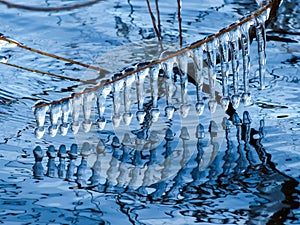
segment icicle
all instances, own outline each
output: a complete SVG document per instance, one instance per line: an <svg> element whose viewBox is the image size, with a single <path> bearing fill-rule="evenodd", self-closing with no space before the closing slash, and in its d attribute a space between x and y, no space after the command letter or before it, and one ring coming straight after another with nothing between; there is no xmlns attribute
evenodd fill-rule
<svg viewBox="0 0 300 225"><path fill-rule="evenodd" d="M79 119L80 113L82 109L82 95L75 95L72 100L72 120L71 127L73 134L77 134L79 129Z"/></svg>
<svg viewBox="0 0 300 225"><path fill-rule="evenodd" d="M99 119L98 117L97 122L99 130L103 130L104 129L106 124L106 120L104 116L104 113L106 105L106 99L107 97L110 93L112 89L112 85L110 84L104 86L103 87L99 93L97 95L97 107Z"/></svg>
<svg viewBox="0 0 300 225"><path fill-rule="evenodd" d="M219 37L219 45L220 57L221 65L222 85L222 93L221 104L224 110L227 110L230 100L229 97L229 86L228 82L229 66L228 62L229 60L229 50L228 46L229 42L229 37L227 33L224 33L223 35Z"/></svg>
<svg viewBox="0 0 300 225"><path fill-rule="evenodd" d="M266 55L265 48L266 42L265 25L265 16L260 16L262 17L257 18L256 31L256 36L258 48L258 57L259 73L259 77L260 89L264 89L265 87L265 80L266 62Z"/></svg>
<svg viewBox="0 0 300 225"><path fill-rule="evenodd" d="M243 62L243 81L244 91L242 95L242 100L245 105L249 105L251 100L251 96L249 90L249 84L250 64L250 38L249 34L251 25L252 25L252 21L249 21L240 27L241 35L241 43Z"/></svg>
<svg viewBox="0 0 300 225"><path fill-rule="evenodd" d="M91 128L92 124L92 121L90 119L92 108L94 102L93 100L95 95L94 92L87 92L89 93L85 93L83 97L83 113L84 119L82 123L82 125L84 132L89 132Z"/></svg>
<svg viewBox="0 0 300 225"><path fill-rule="evenodd" d="M238 92L239 84L239 42L240 34L238 30L234 30L230 32L230 43L231 61L232 65L233 81L233 89L234 93L232 97L232 103L234 108L237 108L239 105L240 100L240 96Z"/></svg>
<svg viewBox="0 0 300 225"><path fill-rule="evenodd" d="M180 107L180 113L183 118L186 118L188 114L190 109L190 105L188 104L187 103L187 95L188 77L188 60L191 54L190 52L186 52L188 53L181 54L178 58L178 62L180 71L181 91L181 99L182 103Z"/></svg>
<svg viewBox="0 0 300 225"><path fill-rule="evenodd" d="M215 87L216 77L216 50L218 46L218 40L215 38L214 37L211 41L207 42L206 49L207 47L207 59L208 63L209 75L211 80L210 82L212 83L212 87Z"/></svg>
<svg viewBox="0 0 300 225"><path fill-rule="evenodd" d="M144 82L146 77L149 73L149 68L145 69L144 69L136 74L136 90L138 105L138 111L136 112L136 116L138 121L140 124L144 122L144 120L146 113L144 110L143 105L144 107L144 97L145 99L144 92ZM137 65L137 69L139 69L145 66L145 64L143 63Z"/></svg>
<svg viewBox="0 0 300 225"><path fill-rule="evenodd" d="M210 99L208 103L209 110L213 113L215 112L217 105L215 93L216 77L216 49L218 45L218 40L214 38L214 39L208 42L206 48L207 48L207 52L208 70L208 74L210 93Z"/></svg>
<svg viewBox="0 0 300 225"><path fill-rule="evenodd" d="M193 55L194 59L194 68L195 74L196 88L197 98L197 102L195 106L197 112L199 116L203 114L204 108L204 103L202 93L203 84L204 80L203 73L203 46L201 46L199 47L194 49Z"/></svg>
<svg viewBox="0 0 300 225"><path fill-rule="evenodd" d="M62 114L61 108L61 104L57 103L59 104L52 104L50 107L50 122L51 124L49 128L49 133L51 137L55 137L57 133L59 127L58 125L58 121Z"/></svg>
<svg viewBox="0 0 300 225"><path fill-rule="evenodd" d="M47 176L52 177L57 177L58 173L58 171L57 167L55 163L55 159L56 155L55 149L53 145L49 146L49 147L47 151L48 160L47 167L48 167L47 172Z"/></svg>
<svg viewBox="0 0 300 225"><path fill-rule="evenodd" d="M131 91L132 85L135 80L135 75L130 75L130 76L126 78L125 82L124 93L124 111L123 118L125 125L130 125L133 115L130 111L131 103Z"/></svg>
<svg viewBox="0 0 300 225"><path fill-rule="evenodd" d="M158 65L153 66L155 67L150 68L150 80L151 90L152 104L152 108L150 112L152 117L152 122L156 122L158 119L160 113L159 111L157 102L158 98L158 83L159 69L160 69Z"/></svg>
<svg viewBox="0 0 300 225"><path fill-rule="evenodd" d="M45 132L44 126L46 113L48 111L49 107L47 106L43 106L39 107L36 107L34 110L34 114L37 126L37 128L35 130L35 135L38 139L42 138Z"/></svg>
<svg viewBox="0 0 300 225"><path fill-rule="evenodd" d="M66 168L65 159L67 156L66 149L65 145L61 145L59 148L58 156L59 158L58 173L58 177L64 179L66 178Z"/></svg>
<svg viewBox="0 0 300 225"><path fill-rule="evenodd" d="M112 90L113 96L113 111L112 122L115 127L117 127L120 125L121 117L119 110L120 110L121 102L121 98L120 93L121 95L121 89L123 88L124 84L124 79L123 81L122 79L115 82L114 81L113 88L113 92ZM116 79L123 74L115 74L114 77Z"/></svg>
<svg viewBox="0 0 300 225"><path fill-rule="evenodd" d="M71 105L69 100L68 100L61 102L61 107L62 113L61 122L60 131L62 136L65 136L67 133L69 126L68 120L71 109Z"/></svg>
<svg viewBox="0 0 300 225"><path fill-rule="evenodd" d="M173 77L173 73L174 59L171 59L164 63L162 67L164 69L165 87L166 101L165 114L166 116L169 120L173 118L173 115L175 111L175 108L172 103L172 98L174 91L174 86L172 78Z"/></svg>

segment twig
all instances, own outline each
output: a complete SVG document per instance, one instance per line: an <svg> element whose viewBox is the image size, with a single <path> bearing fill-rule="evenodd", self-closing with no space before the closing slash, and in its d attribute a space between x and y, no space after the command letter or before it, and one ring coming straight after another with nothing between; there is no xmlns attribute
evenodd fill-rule
<svg viewBox="0 0 300 225"><path fill-rule="evenodd" d="M161 28L160 13L158 4L158 0L155 0L156 8L157 19L158 23L157 21L158 30L161 36Z"/></svg>
<svg viewBox="0 0 300 225"><path fill-rule="evenodd" d="M79 82L87 84L90 84L92 80L83 80L76 78L68 77L61 75L56 74L48 72L40 71L41 70L32 69L21 66L14 64L6 62L0 62L0 63L13 67L24 70L35 73L37 73L50 76L55 77L62 79L73 81Z"/></svg>
<svg viewBox="0 0 300 225"><path fill-rule="evenodd" d="M42 50L35 49L31 47L26 46L14 40L9 39L4 37L5 36L0 36L0 40L1 40L14 44L19 47L36 53L53 58L64 61L74 64L76 64L84 67L87 68L98 71L104 74L109 73L111 72L102 68L90 65L80 62L63 57L53 54L41 51Z"/></svg>
<svg viewBox="0 0 300 225"><path fill-rule="evenodd" d="M150 0L146 0L149 13L150 14L153 26L156 33L156 35L161 46L161 36L159 31L157 27L155 22L155 18L151 9L151 7L149 1Z"/></svg>
<svg viewBox="0 0 300 225"><path fill-rule="evenodd" d="M30 6L19 4L11 3L7 1L3 0L0 0L0 4L4 4L5 5L9 8L14 8L27 10L34 11L42 11L46 12L53 11L57 11L72 10L78 8L89 6L97 3L103 0L93 0L85 3L77 4L69 6L59 7L38 7Z"/></svg>
<svg viewBox="0 0 300 225"><path fill-rule="evenodd" d="M178 12L178 20L179 32L179 36L180 48L181 48L183 43L182 36L182 26L181 11L181 0L177 0Z"/></svg>

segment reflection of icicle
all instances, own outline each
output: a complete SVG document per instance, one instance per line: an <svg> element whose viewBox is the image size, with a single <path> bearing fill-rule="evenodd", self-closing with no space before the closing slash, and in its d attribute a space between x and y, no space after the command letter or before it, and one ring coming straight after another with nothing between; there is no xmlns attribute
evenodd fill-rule
<svg viewBox="0 0 300 225"><path fill-rule="evenodd" d="M206 48L207 46L207 50L208 70L208 74L210 93L210 98L208 104L209 110L213 113L215 112L217 105L215 93L216 77L216 49L218 45L218 43L217 39L214 38L213 40L208 42Z"/></svg>
<svg viewBox="0 0 300 225"><path fill-rule="evenodd" d="M195 48L193 53L194 59L194 69L195 73L196 89L197 97L196 110L198 114L198 115L202 115L204 110L204 105L202 93L203 84L204 80L203 73L203 47L201 46L197 48Z"/></svg>
<svg viewBox="0 0 300 225"><path fill-rule="evenodd" d="M120 163L119 168L119 174L117 178L117 182L118 188L122 189L126 187L128 184L130 180L130 172L132 168L128 162L131 158L132 157L130 153L132 149L130 146L131 144L131 139L129 134L127 133L125 133L122 142L122 147L123 153L121 159L122 162Z"/></svg>
<svg viewBox="0 0 300 225"><path fill-rule="evenodd" d="M48 147L47 154L48 158L47 169L48 167L47 172L47 176L52 177L57 177L58 173L58 171L57 167L55 163L55 159L56 155L55 149L53 145L52 145Z"/></svg>
<svg viewBox="0 0 300 225"><path fill-rule="evenodd" d="M183 152L182 157L180 163L180 169L173 180L173 184L166 194L169 197L177 199L178 198L180 193L180 189L182 189L184 185L190 181L191 177L191 173L194 167L198 166L194 164L193 160L193 156L191 157L187 142L190 138L190 136L187 127L182 127L181 132L179 137L182 139L182 144Z"/></svg>
<svg viewBox="0 0 300 225"><path fill-rule="evenodd" d="M249 38L250 27L252 23L253 22L249 22L240 27L241 31L241 46L242 50L243 68L243 81L244 91L242 95L243 104L248 105L250 104L251 96L249 90L249 84L250 64L250 36Z"/></svg>
<svg viewBox="0 0 300 225"><path fill-rule="evenodd" d="M59 127L58 126L58 121L62 114L61 107L61 105L59 104L52 104L50 107L50 122L51 124L49 128L49 133L51 137L55 137L57 133Z"/></svg>
<svg viewBox="0 0 300 225"><path fill-rule="evenodd" d="M160 176L159 169L161 169L161 167L158 163L163 160L163 156L162 151L158 151L161 149L155 149L154 147L159 140L159 139L157 136L157 132L151 131L149 139L150 141L150 148L149 146L150 152L149 161L148 161L146 169L144 175L142 187L149 186L147 185L155 183L160 180ZM154 165L158 165L156 167L152 166Z"/></svg>
<svg viewBox="0 0 300 225"><path fill-rule="evenodd" d="M35 162L33 168L33 174L36 179L41 179L44 175L44 170L42 162L44 155L44 153L40 146L37 146L33 151L34 156L35 160Z"/></svg>
<svg viewBox="0 0 300 225"><path fill-rule="evenodd" d="M130 172L130 178L131 178L128 184L128 188L132 190L135 190L139 188L143 183L143 179L145 171L145 169L143 169L145 165L144 165L145 163L143 159L142 153L143 141L138 141L137 140L133 158L133 163L134 167L133 168Z"/></svg>
<svg viewBox="0 0 300 225"><path fill-rule="evenodd" d="M190 106L187 102L187 96L188 78L188 61L191 54L192 53L188 52L184 54L183 54L180 56L178 58L180 72L181 90L181 99L182 103L180 107L180 113L183 118L185 118L187 117L190 110Z"/></svg>
<svg viewBox="0 0 300 225"><path fill-rule="evenodd" d="M71 105L69 100L68 100L61 102L61 108L62 112L61 123L60 129L61 135L65 136L67 133L69 126L68 120L71 108Z"/></svg>
<svg viewBox="0 0 300 225"><path fill-rule="evenodd" d="M106 99L110 92L111 92L112 86L112 85L108 84L110 85L105 85L97 95L97 105L98 115L99 117L97 121L99 130L103 130L104 129L106 124L106 120L104 116L104 113L106 105Z"/></svg>
<svg viewBox="0 0 300 225"><path fill-rule="evenodd" d="M119 175L119 167L121 163L122 151L120 147L120 141L118 137L116 136L114 136L112 141L113 153L111 159L109 163L109 167L106 173L107 178L106 187L106 188L109 192L109 189L118 184L117 179Z"/></svg>
<svg viewBox="0 0 300 225"><path fill-rule="evenodd" d="M166 131L165 136L166 143L165 146L165 159L162 165L160 172L158 172L158 176L160 179L160 181L154 185L153 186L157 189L152 193L151 194L151 198L155 200L156 199L160 198L166 190L167 185L167 181L166 181L171 173L172 168L172 161L174 164L174 158L170 156L172 152L172 145L171 147L172 142L174 139L174 134L172 130L168 128ZM173 162L172 160L173 158Z"/></svg>
<svg viewBox="0 0 300 225"><path fill-rule="evenodd" d="M80 165L78 166L77 173L77 177L76 181L80 187L87 187L89 178L91 175L91 170L88 165L87 160L88 157L92 152L90 144L88 142L84 142L82 146L81 153L82 158L81 161Z"/></svg>
<svg viewBox="0 0 300 225"><path fill-rule="evenodd" d="M69 181L75 181L76 177L75 179L75 169L76 167L75 162L77 158L77 148L78 148L76 144L72 144L70 148L70 151L68 153L70 159L69 164L67 170L66 179Z"/></svg>
<svg viewBox="0 0 300 225"><path fill-rule="evenodd" d="M152 121L155 122L157 121L160 113L159 111L157 102L158 98L158 84L159 66L157 65L150 69L150 79L151 91L152 103L152 107L151 111Z"/></svg>
<svg viewBox="0 0 300 225"><path fill-rule="evenodd" d="M36 120L37 128L35 130L35 134L38 139L42 138L45 132L44 126L46 113L48 111L49 107L47 106L41 106L43 107L38 107L34 109L34 115Z"/></svg>
<svg viewBox="0 0 300 225"><path fill-rule="evenodd" d="M72 122L71 127L73 134L77 134L79 129L79 117L82 107L82 95L76 95L72 100Z"/></svg>
<svg viewBox="0 0 300 225"><path fill-rule="evenodd" d="M135 80L135 76L133 74L125 79L124 94L124 111L123 118L124 122L126 125L130 125L132 117L133 117L132 113L130 112L131 102L131 91L132 85Z"/></svg>
<svg viewBox="0 0 300 225"><path fill-rule="evenodd" d="M139 123L143 123L146 113L143 108L144 102L144 97L145 99L144 92L144 83L145 79L149 72L149 68L148 68L136 73L136 88L138 104L138 110L136 113L137 119ZM141 68L145 66L146 65L142 63L137 65L137 69Z"/></svg>
<svg viewBox="0 0 300 225"><path fill-rule="evenodd" d="M92 121L90 119L92 108L94 101L93 102L94 96L95 96L93 92L88 93L84 94L83 99L83 111L84 119L82 123L83 130L86 132L90 132L88 131L90 130L92 125Z"/></svg>
<svg viewBox="0 0 300 225"><path fill-rule="evenodd" d="M265 87L265 82L266 58L265 47L266 41L265 32L264 17L261 17L257 19L256 32L256 36L258 47L258 57L259 73L259 77L260 89L264 89Z"/></svg>
<svg viewBox="0 0 300 225"><path fill-rule="evenodd" d="M228 45L229 41L229 37L227 33L226 33L220 37L219 40L219 47L221 64L222 84L222 95L223 95L221 100L222 108L226 110L229 104L230 99L229 98L229 86L228 81L229 67L228 62L229 50Z"/></svg>
<svg viewBox="0 0 300 225"><path fill-rule="evenodd" d="M67 156L66 149L65 145L61 145L59 148L58 156L59 158L58 173L58 177L64 179L66 178L66 168L65 159Z"/></svg>
<svg viewBox="0 0 300 225"><path fill-rule="evenodd" d="M91 169L92 169L92 175L89 180L91 181L91 185L93 186L97 186L97 189L98 191L103 189L103 183L105 183L101 180L103 180L100 174L101 174L101 170L103 169L103 165L101 160L105 151L106 147L102 139L100 139L97 145L96 150L96 160L93 165Z"/></svg>
<svg viewBox="0 0 300 225"><path fill-rule="evenodd" d="M232 103L234 108L237 108L239 105L240 100L240 96L238 92L239 82L239 44L238 39L239 41L240 35L239 30L234 30L229 34L231 34L230 39L230 44L231 60L232 64L233 82L233 90L234 92L232 98Z"/></svg>

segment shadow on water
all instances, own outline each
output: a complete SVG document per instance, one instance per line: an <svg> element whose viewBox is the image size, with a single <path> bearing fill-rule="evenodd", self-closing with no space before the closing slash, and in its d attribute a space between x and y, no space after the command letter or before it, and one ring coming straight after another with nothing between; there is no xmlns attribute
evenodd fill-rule
<svg viewBox="0 0 300 225"><path fill-rule="evenodd" d="M61 145L57 153L52 145L47 151L46 177L58 177L75 184L80 188L102 193L108 193L116 195L117 201L122 212L128 215L130 221L134 224L145 224L138 219L143 219L143 210L154 207L158 204L172 207L172 213L192 218L196 222L232 224L242 220L246 224L283 224L288 220L297 222L297 218L293 215L293 210L299 208L299 198L298 181L278 170L276 166L262 144L264 137L264 121L260 120L260 126L257 130L251 126L250 114L245 110L241 120L237 113L232 110L229 120L224 119L223 126L226 138L226 149L218 154L207 168L201 168L202 161L205 160L203 137L200 131L196 150L189 160L172 176L159 180L147 185L145 181L151 173L164 175L169 168L166 162L170 154L174 149L172 142L174 138L170 129L166 131L164 144L158 149L152 149L148 154L128 147L124 144L115 139L110 146L100 143L97 148L97 159L93 166L89 166L88 159L91 152L85 145L77 156L77 145L73 144L68 152L65 146ZM38 179L43 179L44 175L43 156L43 151L39 146L34 149L34 153L36 161L33 167L33 174ZM134 170L140 166L144 168L154 163L162 165L154 171L146 170ZM106 163L99 158L110 156L106 152L113 154ZM121 163L127 161L132 167L123 168ZM134 182L135 178L143 180L138 185ZM210 138L216 135L210 130ZM59 163L54 159L59 158ZM183 148L183 152L188 150Z"/></svg>

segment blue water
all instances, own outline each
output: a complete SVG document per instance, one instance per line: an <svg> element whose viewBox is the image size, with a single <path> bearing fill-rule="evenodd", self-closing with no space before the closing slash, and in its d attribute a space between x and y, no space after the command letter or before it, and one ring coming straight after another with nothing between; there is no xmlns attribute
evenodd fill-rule
<svg viewBox="0 0 300 225"><path fill-rule="evenodd" d="M300 4L299 0L283 1L279 10L278 19L267 30L267 86L265 90L253 92L253 104L237 109L241 119L244 110L248 110L252 119L251 125L253 136L249 141L238 140L237 129L234 125L227 134L222 130L224 139L219 150L208 167L195 174L191 173L198 162L197 155L192 155L184 170L163 182L158 182L159 186L174 187L174 196L171 191L159 195L157 199L136 194L130 191L116 188L112 190L106 189L101 186L82 188L75 182L70 182L45 175L42 180L33 177L34 158L33 149L39 145L45 152L51 144L57 148L64 143L69 150L72 143L80 144L85 137L73 135L51 137L46 134L41 140L34 137L35 121L32 109L38 100L51 101L66 97L75 92L82 91L84 86L75 82L51 77L14 68L0 63L0 161L1 165L0 178L0 221L5 224L194 224L300 224L299 200L300 160L300 137L299 78ZM106 0L91 6L67 11L39 12L10 8L0 4L1 33L28 46L114 71L133 63L159 58L159 47L145 1L114 1ZM183 3L182 10L183 46L185 46L217 31L256 9L256 1L206 1L202 3L190 0ZM36 69L81 79L89 79L99 76L96 72L79 66L57 60L15 47L7 46L0 49L0 56L7 57L9 62L32 69ZM177 7L173 1L168 0L160 3L163 45L166 49L173 50L179 49ZM29 3L33 6L52 7L71 5L73 1L54 0L41 2L36 0ZM46 155L42 162L45 174L49 166ZM164 151L165 146L161 144L157 151ZM18 4L28 4L28 1L18 1ZM77 166L81 163L79 157L76 162ZM151 2L154 13L155 3ZM87 169L87 177L92 172Z"/></svg>

